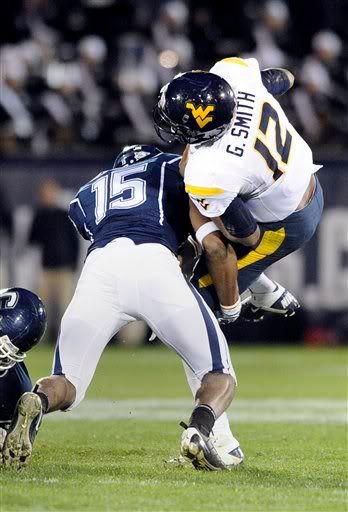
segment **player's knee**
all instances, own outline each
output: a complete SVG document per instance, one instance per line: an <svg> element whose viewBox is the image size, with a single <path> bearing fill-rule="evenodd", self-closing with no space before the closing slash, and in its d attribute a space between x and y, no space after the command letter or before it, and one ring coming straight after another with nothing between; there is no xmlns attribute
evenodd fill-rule
<svg viewBox="0 0 348 512"><path fill-rule="evenodd" d="M41 378L37 383L35 387L36 391L42 392L47 396L49 404L49 411L68 408L75 400L76 396L76 390L74 385L63 375L52 375L52 376Z"/></svg>

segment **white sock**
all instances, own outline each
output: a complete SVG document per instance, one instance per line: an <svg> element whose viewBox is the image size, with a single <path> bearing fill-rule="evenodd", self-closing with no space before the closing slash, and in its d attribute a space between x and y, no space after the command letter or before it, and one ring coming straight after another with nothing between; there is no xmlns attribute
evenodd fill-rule
<svg viewBox="0 0 348 512"><path fill-rule="evenodd" d="M275 282L270 279L263 273L249 286L249 288L253 294L273 292L276 288Z"/></svg>

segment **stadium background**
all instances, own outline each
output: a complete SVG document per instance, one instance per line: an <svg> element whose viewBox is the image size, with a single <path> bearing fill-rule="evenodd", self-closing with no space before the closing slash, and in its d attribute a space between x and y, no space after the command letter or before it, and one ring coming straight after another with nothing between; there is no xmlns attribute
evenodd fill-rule
<svg viewBox="0 0 348 512"><path fill-rule="evenodd" d="M220 1L215 5L208 1L60 0L15 0L2 6L0 38L1 47L0 150L2 155L0 183L1 247L1 287L14 284L37 290L49 304L50 335L54 336L62 310L69 298L86 248L80 241L79 258L75 257L77 241L60 216L79 186L102 169L110 167L114 157L124 144L159 143L153 128L151 114L159 88L177 73L190 69L208 69L217 59L230 55L255 56L263 67L288 67L296 76L296 86L281 101L291 121L313 148L316 162L325 164L319 175L325 192L326 207L318 235L305 249L287 258L269 273L296 294L305 307L294 320L282 321L275 319L256 326L236 325L230 335L232 340L302 342L310 344L337 344L347 341L348 335L348 51L348 5L345 0L297 1ZM42 267L42 247L51 247ZM140 327L133 339L144 334ZM182 148L161 148L181 152ZM56 215L48 216L47 211L55 211Z"/></svg>

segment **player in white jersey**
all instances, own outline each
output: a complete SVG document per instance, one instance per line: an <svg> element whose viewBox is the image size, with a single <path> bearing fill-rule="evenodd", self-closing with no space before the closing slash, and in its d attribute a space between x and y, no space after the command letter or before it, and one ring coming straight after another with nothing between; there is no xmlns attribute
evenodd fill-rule
<svg viewBox="0 0 348 512"><path fill-rule="evenodd" d="M244 250L238 250L239 288L240 294L250 287L253 294L254 305L261 304L271 310L284 307L294 298L284 293L284 289L264 276L263 271L271 264L302 246L313 234L320 219L323 203L321 187L313 175L320 168L313 163L312 151L290 123L275 97L292 86L292 75L284 70L268 70L261 72L256 59L227 58L215 64L209 72L196 71L180 75L162 88L158 104L154 112L155 124L158 134L190 145L186 155L185 183L192 202L191 217L199 239L205 245L211 232L219 228L226 238L244 246ZM224 315L236 318L240 310L240 302L237 290L234 304L220 306ZM212 284L212 277L201 271L197 278L199 287L208 289ZM252 289L257 278L259 283Z"/></svg>

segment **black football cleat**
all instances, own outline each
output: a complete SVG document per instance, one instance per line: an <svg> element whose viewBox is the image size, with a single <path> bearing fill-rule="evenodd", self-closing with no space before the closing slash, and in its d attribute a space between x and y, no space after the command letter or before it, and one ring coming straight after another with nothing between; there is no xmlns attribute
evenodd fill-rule
<svg viewBox="0 0 348 512"><path fill-rule="evenodd" d="M3 449L3 461L5 466L13 466L19 469L26 466L32 454L33 444L42 419L42 405L40 397L36 394L32 392L27 392L22 395L18 401L11 424L6 437Z"/></svg>

